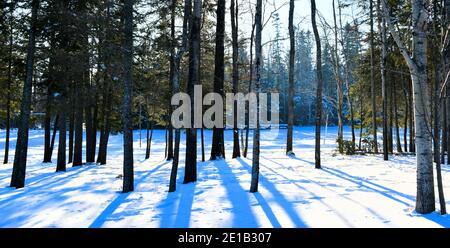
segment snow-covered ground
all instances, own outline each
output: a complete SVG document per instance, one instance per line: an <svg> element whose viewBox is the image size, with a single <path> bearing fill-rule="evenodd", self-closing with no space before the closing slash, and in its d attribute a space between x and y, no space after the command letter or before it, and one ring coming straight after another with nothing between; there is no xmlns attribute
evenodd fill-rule
<svg viewBox="0 0 450 248"><path fill-rule="evenodd" d="M0 227L450 227L450 215L441 216L437 213L426 215L419 215L414 212L415 192L415 170L414 157L395 156L388 162L384 162L381 156L343 156L335 154L335 138L336 128L331 128L322 152L323 170L314 170L314 127L304 127L295 129L295 158L286 157L284 152L286 129L279 133L269 130L262 131L260 193L249 194L251 159L240 159L198 163L198 183L181 185L184 171L184 145L181 150L181 160L176 193L167 193L171 163L164 162L164 130L155 131L150 160L144 162L145 142L139 147L139 132L135 131L135 192L121 195L122 180L118 177L122 172L122 136L114 136L110 138L108 164L103 166L89 165L77 168L69 167L66 173L55 173L55 164L42 164L43 152L43 131L31 131L26 184L25 188L17 190L9 187L12 165L0 165ZM443 166L443 175L446 196L450 199L450 167ZM232 149L232 133L227 130L226 135L228 157ZM3 156L5 131L0 131L0 151ZM14 132L11 145L11 161L14 153L15 138ZM207 131L205 141L210 144L211 132ZM208 159L210 145L206 149ZM56 150L52 159L56 160ZM350 135L346 128L346 137Z"/></svg>

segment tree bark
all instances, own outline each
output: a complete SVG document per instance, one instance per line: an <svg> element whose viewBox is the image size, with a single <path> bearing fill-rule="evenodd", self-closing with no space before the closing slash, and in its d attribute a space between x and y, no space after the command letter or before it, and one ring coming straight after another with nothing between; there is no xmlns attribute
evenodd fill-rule
<svg viewBox="0 0 450 248"><path fill-rule="evenodd" d="M238 4L238 0L231 0L230 13L231 17L232 37L232 47L233 52L232 59L233 68L232 77L233 93L236 94L238 93L239 76L239 69L238 65L239 59L239 55L238 24L239 17L238 12L239 11ZM234 105L233 141L233 152L232 157L233 159L241 156L240 152L239 133L237 109L238 107L237 103L235 100Z"/></svg>
<svg viewBox="0 0 450 248"><path fill-rule="evenodd" d="M255 19L256 30L255 45L256 64L255 65L256 72L255 89L255 93L257 94L256 101L257 105L256 126L254 130L253 145L253 150L251 183L250 192L254 193L258 192L259 176L259 167L260 145L260 122L259 118L260 108L259 98L261 78L262 54L262 0L257 0Z"/></svg>
<svg viewBox="0 0 450 248"><path fill-rule="evenodd" d="M72 104L69 114L70 114L69 121L69 149L68 162L69 164L73 162L74 141L74 121L75 123L74 108ZM73 101L73 97L72 100L70 101Z"/></svg>
<svg viewBox="0 0 450 248"><path fill-rule="evenodd" d="M66 114L65 103L66 103L64 98L63 96L61 100L61 104L59 114L59 139L58 150L57 165L56 172L62 172L66 171L66 118Z"/></svg>
<svg viewBox="0 0 450 248"><path fill-rule="evenodd" d="M377 130L378 130L377 123L377 108L376 99L375 76L374 62L375 54L375 48L374 39L375 35L374 30L374 11L373 0L370 0L370 51L371 49L370 58L370 62L371 66L370 70L371 90L372 115L372 123L374 147L374 151L376 154L379 153L378 147Z"/></svg>
<svg viewBox="0 0 450 248"><path fill-rule="evenodd" d="M123 63L123 70L124 92L122 113L123 123L123 144L124 148L123 171L123 193L134 191L134 176L133 153L133 136L132 113L133 87L133 28L133 0L124 0L123 14L124 24Z"/></svg>
<svg viewBox="0 0 450 248"><path fill-rule="evenodd" d="M170 8L171 13L171 17L170 38L171 36L170 45L170 60L169 83L169 89L172 94L174 94L174 89L175 71L176 69L175 65L176 37L175 38L176 32L175 28L176 16L176 8L177 4L176 0L172 0ZM174 153L173 126L171 122L169 116L169 143L167 161L171 161L174 157ZM171 103L170 99L168 103L169 105L169 111L170 115L173 113L174 109Z"/></svg>
<svg viewBox="0 0 450 248"><path fill-rule="evenodd" d="M295 0L290 0L289 17L289 33L290 41L289 64L289 78L288 101L288 125L287 140L287 144L286 155L294 155L293 150L293 140L294 118L294 113L295 111L294 106L295 84L295 80L294 76L295 72L295 33L293 20L294 18Z"/></svg>
<svg viewBox="0 0 450 248"><path fill-rule="evenodd" d="M253 53L254 39L256 24L253 20L252 30L250 40L250 51L249 78L248 93L252 92L253 76L254 72L253 67ZM246 116L246 127L245 144L243 156L247 158L248 151L249 135L250 131L249 120L249 104L247 101L246 106L247 111ZM252 15L252 19L254 19L253 17Z"/></svg>
<svg viewBox="0 0 450 248"><path fill-rule="evenodd" d="M339 153L344 154L343 145L343 127L344 123L343 116L343 88L340 69L340 61L338 53L338 31L337 18L336 13L335 0L333 0L332 3L333 8L334 30L334 34L335 42L333 51L334 53L334 71L337 87L337 104L338 126L338 141L339 139L338 145Z"/></svg>
<svg viewBox="0 0 450 248"><path fill-rule="evenodd" d="M11 19L10 24L9 46L8 70L7 82L7 86L6 113L6 129L5 146L4 159L3 164L8 164L9 160L9 154L10 138L11 116L11 87L13 82L12 81L12 67L13 45L13 33L12 20L13 19ZM11 9L11 18L12 18L13 12Z"/></svg>
<svg viewBox="0 0 450 248"><path fill-rule="evenodd" d="M32 84L34 68L35 48L36 40L37 18L40 1L38 0L33 0L31 3L32 10L31 11L31 21L29 31L26 66L26 76L24 82L21 106L20 111L19 127L14 162L10 187L23 188L25 184L26 165L28 148L29 128L29 123L31 112L32 90Z"/></svg>
<svg viewBox="0 0 450 248"><path fill-rule="evenodd" d="M321 169L321 135L322 117L323 105L322 101L323 87L322 57L322 53L321 42L316 20L316 4L315 0L311 0L311 11L312 25L316 43L316 77L317 83L316 104L315 137L315 169Z"/></svg>
<svg viewBox="0 0 450 248"><path fill-rule="evenodd" d="M145 158L147 161L150 157L151 150L151 146L153 134L153 126L149 120L147 120L147 125L146 132L147 130L146 141L146 153Z"/></svg>
<svg viewBox="0 0 450 248"><path fill-rule="evenodd" d="M202 4L202 0L194 0L193 9L193 14L189 45L189 73L187 87L187 92L190 97L189 99L194 99L194 86L200 84L199 76L200 38ZM183 183L185 184L197 181L197 130L194 125L194 118L191 118L191 128L186 129L186 145L185 174ZM194 117L194 101L192 100L191 103L191 117Z"/></svg>
<svg viewBox="0 0 450 248"><path fill-rule="evenodd" d="M225 46L224 48L225 28L225 10L226 0L217 0L217 9L216 13L217 17L216 33L216 37L215 60L214 83L214 92L220 94L223 98L224 94L224 54ZM225 155L225 151L223 150L224 144L224 129L215 127L213 129L212 147L211 154L211 160L223 159Z"/></svg>
<svg viewBox="0 0 450 248"><path fill-rule="evenodd" d="M192 4L191 0L185 0L183 19L182 44L175 57L174 70L174 78L172 82L173 84L173 94L179 93L180 89L180 64L184 54L187 49L188 43L189 30L191 25L191 18ZM180 129L175 129L174 156L172 163L172 167L170 177L169 188L169 192L176 192L176 181L178 172L179 158L180 136L181 136ZM172 6L173 4L172 12L174 12L176 6L177 0L172 0ZM175 20L171 24L173 30L175 27ZM174 16L174 13L171 14Z"/></svg>
<svg viewBox="0 0 450 248"><path fill-rule="evenodd" d="M396 90L396 85L395 80L392 81L393 85L393 90L394 94L392 94L393 102L393 107L395 124L396 136L396 144L397 152L399 153L403 153L402 148L401 140L400 137L401 136L400 131L399 122L397 101L397 97L395 96Z"/></svg>
<svg viewBox="0 0 450 248"><path fill-rule="evenodd" d="M379 0L377 5L378 11L378 26L380 31L381 47L381 55L380 60L382 91L382 105L383 133L383 157L385 161L389 161L389 147L388 116L388 109L386 77L387 48L386 25L385 19L381 12L381 8Z"/></svg>
<svg viewBox="0 0 450 248"><path fill-rule="evenodd" d="M428 16L427 9L429 9L430 2L426 0L412 0L412 12L413 38L412 36L413 47L412 54L409 53L391 21L388 10L386 0L381 0L383 4L384 14L388 20L388 26L392 35L408 65L410 69L414 95L414 107L417 156L417 186L416 211L421 214L432 213L435 209L434 183L433 168L433 157L431 125L431 112L429 84L427 74L427 29Z"/></svg>

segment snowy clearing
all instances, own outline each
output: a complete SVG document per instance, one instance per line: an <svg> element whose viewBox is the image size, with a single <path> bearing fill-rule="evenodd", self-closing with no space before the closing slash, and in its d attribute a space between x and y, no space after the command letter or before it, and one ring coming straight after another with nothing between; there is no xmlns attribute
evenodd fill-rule
<svg viewBox="0 0 450 248"><path fill-rule="evenodd" d="M167 193L171 163L164 161L164 130L155 130L150 161L144 161L145 140L139 148L139 132L135 131L135 192L121 195L122 180L118 177L122 172L122 136L112 136L108 147L108 164L104 166L88 165L77 168L69 167L66 173L55 173L55 164L42 164L43 152L43 131L30 130L30 147L28 157L26 188L17 190L9 188L12 165L0 165L0 227L450 227L450 215L440 216L438 212L427 215L417 215L414 211L416 185L415 178L415 158L411 156L393 156L389 162L384 162L381 156L347 156L335 155L335 138L336 128L331 128L322 152L323 170L314 170L314 127L302 127L294 130L296 159L284 155L286 129L279 133L269 130L262 131L260 193L249 194L251 159L240 159L198 163L198 183L182 185L184 157L184 145L181 149L177 193ZM450 195L450 167L443 165L443 179L447 200ZM227 130L225 140L229 141L226 145L229 157L232 149L232 132ZM4 149L4 131L0 131L0 149ZM11 160L13 159L15 143L15 132L13 130ZM208 145L211 139L211 132L205 131L205 140ZM209 148L207 144L205 157L209 159ZM52 159L56 160L56 149ZM200 146L198 153L201 159Z"/></svg>

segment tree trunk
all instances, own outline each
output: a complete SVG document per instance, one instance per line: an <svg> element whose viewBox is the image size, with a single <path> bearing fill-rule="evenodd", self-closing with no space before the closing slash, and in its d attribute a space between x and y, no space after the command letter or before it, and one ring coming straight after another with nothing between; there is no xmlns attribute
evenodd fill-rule
<svg viewBox="0 0 450 248"><path fill-rule="evenodd" d="M225 10L226 0L217 0L217 16L216 37L215 60L214 83L214 92L220 94L223 98L224 94L224 54L225 46L224 48L225 28ZM223 128L213 127L213 134L211 156L211 160L221 159L224 158L225 152L223 149L224 145L224 132Z"/></svg>
<svg viewBox="0 0 450 248"><path fill-rule="evenodd" d="M409 115L410 110L409 109L410 107L408 97L408 92L406 88L406 81L404 80L403 73L401 76L401 80L403 87L403 91L405 104L405 108L404 127L404 132L403 136L404 142L404 148L405 152L408 152L408 145L407 136Z"/></svg>
<svg viewBox="0 0 450 248"><path fill-rule="evenodd" d="M133 0L124 0L123 14L124 24L123 62L123 71L124 93L122 113L123 123L123 144L124 148L123 171L123 193L134 191L134 177L133 154L133 135L132 112L133 88L133 21Z"/></svg>
<svg viewBox="0 0 450 248"><path fill-rule="evenodd" d="M415 139L415 123L414 106L412 86L412 83L407 84L410 86L408 87L409 93L409 117L410 115L409 122L410 129L409 138L410 147L409 149L411 153L415 153L416 152Z"/></svg>
<svg viewBox="0 0 450 248"><path fill-rule="evenodd" d="M412 0L412 15L413 35L412 39L413 49L412 54L409 53L395 29L389 18L389 27L393 37L400 49L410 69L411 74L414 97L415 133L417 154L416 152L417 162L417 187L416 210L418 213L425 214L432 213L435 209L434 183L433 168L433 157L431 125L431 110L429 84L427 74L427 27L428 17L427 10L430 6L430 2L425 0ZM389 17L386 0L382 0L386 17Z"/></svg>
<svg viewBox="0 0 450 248"><path fill-rule="evenodd" d="M392 77L391 73L389 73L390 77L389 77L387 90L388 100L388 112L389 110L388 119L388 142L389 154L393 154L393 131L394 123L393 96L393 86Z"/></svg>
<svg viewBox="0 0 450 248"><path fill-rule="evenodd" d="M154 132L153 125L149 123L151 122L148 119L147 122L147 128L146 147L146 152L145 159L148 160L150 158L151 148L152 139L153 135L153 130ZM149 131L150 128L150 133Z"/></svg>
<svg viewBox="0 0 450 248"><path fill-rule="evenodd" d="M338 145L339 153L344 154L343 145L343 127L344 123L343 116L343 88L340 70L340 61L338 53L338 29L336 13L335 0L333 0L332 3L333 8L334 30L334 34L335 42L333 52L334 50L334 70L337 87L337 98L338 132L338 141L339 139Z"/></svg>
<svg viewBox="0 0 450 248"><path fill-rule="evenodd" d="M320 170L321 166L321 132L322 118L323 104L322 102L323 86L322 57L322 53L321 42L319 32L317 27L316 18L316 4L315 0L311 0L311 11L312 25L316 43L316 70L317 84L316 105L315 142L315 168Z"/></svg>
<svg viewBox="0 0 450 248"><path fill-rule="evenodd" d="M289 78L288 101L288 125L287 140L287 144L286 155L294 155L293 150L293 139L294 117L294 113L295 111L294 106L295 84L295 80L294 76L295 72L295 33L293 20L294 18L295 0L290 0L289 19L289 33L290 41L289 64Z"/></svg>
<svg viewBox="0 0 450 248"><path fill-rule="evenodd" d="M191 19L192 4L191 0L185 0L183 19L182 42L181 48L178 51L175 58L175 64L173 84L173 94L179 93L180 89L180 64L184 54L187 49L188 43L189 30L191 25L190 21ZM176 182L178 170L179 161L179 157L180 137L181 136L180 129L175 129L175 134L174 157L172 163L172 167L170 177L169 192L176 192ZM172 0L173 7L171 12L174 12L176 6L177 0ZM175 27L175 21L174 20L171 25L173 30ZM174 16L174 13L171 14Z"/></svg>
<svg viewBox="0 0 450 248"><path fill-rule="evenodd" d="M381 11L381 7L379 1L377 5L378 11L378 26L380 31L381 47L381 55L380 60L382 91L382 105L383 133L383 156L385 161L389 161L389 147L388 116L388 109L386 75L387 50L387 40L385 19Z"/></svg>
<svg viewBox="0 0 450 248"><path fill-rule="evenodd" d="M46 108L46 112L44 122L44 156L43 163L51 163L50 149L51 143L51 115L52 117L51 108L52 104L51 100L52 94L49 88L47 90Z"/></svg>
<svg viewBox="0 0 450 248"><path fill-rule="evenodd" d="M442 140L441 159L441 164L445 164L445 155L448 151L447 150L447 137L448 133L447 124L447 113L448 109L447 107L446 100L444 99L442 99L442 104L441 108L442 116L441 120L442 130Z"/></svg>
<svg viewBox="0 0 450 248"><path fill-rule="evenodd" d="M393 107L395 123L396 136L396 140L397 152L399 153L403 153L402 148L401 140L400 137L400 133L399 120L398 113L397 98L395 94L397 92L396 89L396 85L395 80L392 81L393 85L393 90L394 94L392 94L393 102Z"/></svg>
<svg viewBox="0 0 450 248"><path fill-rule="evenodd" d="M9 44L9 48L8 69L7 87L6 112L6 127L5 148L4 159L3 164L8 164L9 160L9 154L10 138L11 116L11 87L13 82L12 81L12 67L13 45L13 32L12 21L10 22L11 28L10 26ZM11 12L11 19L12 17L12 10Z"/></svg>
<svg viewBox="0 0 450 248"><path fill-rule="evenodd" d="M262 0L257 0L255 20L256 28L255 48L256 58L256 70L255 91L257 100L256 101L257 105L256 122L256 126L254 130L253 145L252 171L250 193L258 192L259 176L260 142L260 119L259 117L260 111L259 94L261 90L260 86L261 80L262 54Z"/></svg>
<svg viewBox="0 0 450 248"><path fill-rule="evenodd" d="M171 23L170 46L170 60L169 83L169 89L172 94L174 94L174 84L176 67L175 63L176 37L175 38L176 32L175 28L176 16L176 8L177 4L176 0L172 0L170 8L171 14ZM169 143L167 161L170 161L174 159L173 142L173 126L171 122L171 117L169 119ZM170 116L173 113L174 109L171 103L170 99L168 103L169 105L169 110Z"/></svg>
<svg viewBox="0 0 450 248"><path fill-rule="evenodd" d="M56 172L62 172L66 171L66 122L66 118L65 99L61 99L61 106L59 117L60 115L59 126L59 139L58 150L57 165Z"/></svg>
<svg viewBox="0 0 450 248"><path fill-rule="evenodd" d="M375 74L374 63L375 53L375 48L374 39L375 35L374 30L374 11L373 0L370 0L370 48L371 52L370 61L371 66L370 70L371 80L371 91L372 113L372 123L373 135L374 147L374 151L376 154L379 152L378 148L377 129L378 131L377 124L377 110L376 97Z"/></svg>
<svg viewBox="0 0 450 248"><path fill-rule="evenodd" d="M75 118L73 108L74 110L73 105L70 112L69 123L69 153L68 162L69 164L73 162L74 141L74 126ZM72 100L73 102L73 99Z"/></svg>
<svg viewBox="0 0 450 248"><path fill-rule="evenodd" d="M59 128L58 127L59 119L59 115L56 115L53 126L53 131L52 135L51 142L49 150L49 160L51 163L54 147L56 137L56 133Z"/></svg>
<svg viewBox="0 0 450 248"><path fill-rule="evenodd" d="M75 89L75 106L74 113L75 117L74 126L74 144L73 161L73 165L74 167L83 165L82 164L82 159L83 137L83 104L81 89L79 89L80 85L78 84L81 82L76 82Z"/></svg>
<svg viewBox="0 0 450 248"><path fill-rule="evenodd" d="M232 77L233 93L236 94L238 93L239 76L239 69L238 65L239 59L239 55L238 24L239 17L238 12L239 11L238 4L238 0L231 0L230 12L231 14L232 41L232 47L233 52L232 59L233 68ZM241 156L240 154L239 131L237 110L238 106L236 101L234 101L234 109L233 142L233 152L232 157L233 159Z"/></svg>
<svg viewBox="0 0 450 248"><path fill-rule="evenodd" d="M187 92L191 99L194 99L194 87L200 83L199 77L200 37L202 2L201 0L194 0L193 14L189 45L189 73L187 87ZM185 184L197 181L197 130L194 125L194 118L191 118L191 128L186 129L186 144L185 175L183 183ZM191 101L191 116L194 117L194 101Z"/></svg>
<svg viewBox="0 0 450 248"><path fill-rule="evenodd" d="M250 53L249 78L248 93L252 92L253 76L253 53L254 37L255 33L256 23L253 21L252 30L250 40ZM249 104L247 101L246 106L247 111L246 116L246 127L245 144L243 157L247 158L248 151L249 135L250 131L249 120ZM252 18L253 19L253 15Z"/></svg>
<svg viewBox="0 0 450 248"><path fill-rule="evenodd" d="M39 0L32 0L31 4L32 8L31 13L31 20L29 32L26 65L26 76L24 82L21 106L20 111L19 127L17 139L15 155L10 187L23 188L25 184L26 167L28 147L29 122L31 111L32 89L32 85L34 65L36 36L38 10L40 2Z"/></svg>

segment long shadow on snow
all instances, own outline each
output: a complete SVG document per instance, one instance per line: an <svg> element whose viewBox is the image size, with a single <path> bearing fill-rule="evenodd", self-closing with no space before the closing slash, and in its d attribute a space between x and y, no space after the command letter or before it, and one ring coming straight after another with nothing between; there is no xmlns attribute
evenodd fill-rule
<svg viewBox="0 0 450 248"><path fill-rule="evenodd" d="M269 182L264 176L260 174L260 178L259 176L260 181L265 188L273 195L276 200L285 211L288 215L296 227L301 228L306 228L307 226L301 219L292 205L292 203L287 200L283 194L276 189L275 185ZM236 160L250 173L251 173L251 166L243 160L240 158ZM263 196L258 193L255 194L255 195L259 194L261 197Z"/></svg>
<svg viewBox="0 0 450 248"><path fill-rule="evenodd" d="M227 192L228 198L232 204L233 212L233 218L232 227L237 227L241 228L250 227L257 227L258 223L252 211L250 206L250 202L249 193L241 187L237 178L234 174L228 163L224 160L221 161L224 163L212 163L219 171L220 176L224 186ZM278 221L267 203L261 195L255 194L256 198L260 203L267 216L274 227L282 227ZM245 224L240 223L245 220Z"/></svg>
<svg viewBox="0 0 450 248"><path fill-rule="evenodd" d="M346 223L350 228L354 226L336 209L322 200L324 198L316 195L316 194L309 190L299 184L299 183L303 181L296 181L289 178L277 172L273 169L267 166L263 166L268 170L282 177L286 180L292 181L293 184L304 191L310 194L314 200L318 200L326 207L335 212L342 221ZM344 195L340 194L336 191L331 189L330 185L325 185L321 183L308 179L303 179L308 182L324 188L325 189L340 195L343 198L367 210L368 211L380 220L387 224L388 220L369 207L362 204ZM286 169L289 168L284 165L267 158L265 159ZM295 158L291 158L297 160L304 161L308 163L312 163L302 159ZM335 187L337 186L332 186Z"/></svg>
<svg viewBox="0 0 450 248"><path fill-rule="evenodd" d="M178 170L177 181L177 190L174 192L167 193L167 198L156 207L162 209L163 212L158 216L161 217L160 228L189 227L193 202L194 195L195 193L196 183L182 184L182 180L184 173L184 168Z"/></svg>
<svg viewBox="0 0 450 248"><path fill-rule="evenodd" d="M94 167L81 166L79 167L74 167L70 168L65 172L57 172L47 173L34 177L34 183L27 185L22 189L16 190L10 187L5 187L7 188L0 189L0 194L10 192L18 191L19 192L12 195L6 199L0 201L0 207L1 207L9 202L13 202L15 200L25 197L29 194L36 191L41 191L46 192L45 190L49 189L53 186L58 184L59 182L67 180L68 178L72 178ZM59 178L43 185L36 187L33 186L37 183L56 176L59 176Z"/></svg>
<svg viewBox="0 0 450 248"><path fill-rule="evenodd" d="M119 194L116 199L113 200L100 214L93 222L89 227L90 228L99 228L107 221L108 217L112 215L117 208L125 201L132 192L130 193L117 193ZM147 178L168 163L166 162L165 162L156 167L138 178L135 182L135 188Z"/></svg>
<svg viewBox="0 0 450 248"><path fill-rule="evenodd" d="M329 168L325 168L321 170L323 171L337 177L353 183L359 186L364 187L375 192L379 193L384 196L388 198L403 204L406 206L410 206L411 204L405 201L391 195L391 194L407 199L411 201L415 201L414 197L411 196L403 193L383 186L369 181L360 177L354 176L336 169ZM374 188L375 187L377 187L381 189L381 190ZM368 186L370 185L375 186L374 187ZM369 185L365 185L365 184L369 184Z"/></svg>

